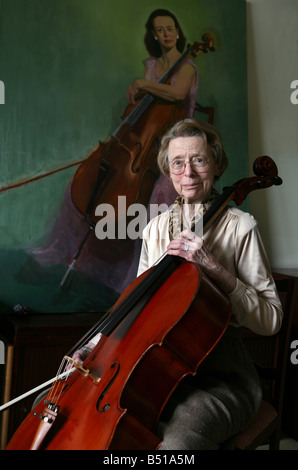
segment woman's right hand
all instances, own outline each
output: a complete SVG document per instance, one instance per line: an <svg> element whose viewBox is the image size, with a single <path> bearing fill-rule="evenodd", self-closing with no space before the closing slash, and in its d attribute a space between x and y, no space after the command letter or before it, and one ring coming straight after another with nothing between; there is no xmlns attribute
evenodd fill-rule
<svg viewBox="0 0 298 470"><path fill-rule="evenodd" d="M78 363L81 364L83 363L92 351L95 345L94 344L89 342L86 346L84 346L76 351L75 352L72 356L72 359ZM69 362L67 365L66 370L70 370L73 366L72 362Z"/></svg>
<svg viewBox="0 0 298 470"><path fill-rule="evenodd" d="M135 98L141 89L141 79L136 79L128 88L127 93L127 97L129 101L131 104L135 104Z"/></svg>

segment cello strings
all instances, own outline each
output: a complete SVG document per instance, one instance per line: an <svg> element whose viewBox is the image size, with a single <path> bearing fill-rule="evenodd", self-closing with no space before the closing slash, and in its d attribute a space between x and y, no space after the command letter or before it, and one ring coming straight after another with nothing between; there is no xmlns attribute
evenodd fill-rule
<svg viewBox="0 0 298 470"><path fill-rule="evenodd" d="M59 368L57 372L55 381L53 381L53 383L46 398L49 402L52 402L54 398L55 394L55 390L59 387L60 383L58 378L60 374L63 369L63 367L62 365L64 361L64 359L63 359L60 364ZM55 404L57 404L58 400L55 400ZM59 396L60 398L60 393ZM61 387L62 389L62 386Z"/></svg>
<svg viewBox="0 0 298 470"><path fill-rule="evenodd" d="M64 362L68 363L64 357L61 362L55 378L52 383L51 387L45 399L46 400L55 405L57 405L64 387L65 383L70 375L76 370L73 366L72 368L65 372L69 372L62 379L60 376L65 366Z"/></svg>
<svg viewBox="0 0 298 470"><path fill-rule="evenodd" d="M152 102L153 100L153 96L149 94L146 94L139 104L136 107L129 115L127 120L127 124L129 124L131 128L135 125L144 112L149 106Z"/></svg>

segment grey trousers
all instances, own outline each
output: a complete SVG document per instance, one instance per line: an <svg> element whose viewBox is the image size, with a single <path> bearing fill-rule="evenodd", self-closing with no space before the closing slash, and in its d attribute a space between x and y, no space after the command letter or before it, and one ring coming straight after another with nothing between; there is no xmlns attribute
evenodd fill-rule
<svg viewBox="0 0 298 470"><path fill-rule="evenodd" d="M159 424L158 433L163 440L159 450L213 450L233 448L233 437L243 430L251 420L257 411L261 400L262 394L258 376L253 364L243 344L241 337L241 329L229 327L223 337L210 354L199 367L196 376L188 378L179 385L168 402L163 413Z"/></svg>

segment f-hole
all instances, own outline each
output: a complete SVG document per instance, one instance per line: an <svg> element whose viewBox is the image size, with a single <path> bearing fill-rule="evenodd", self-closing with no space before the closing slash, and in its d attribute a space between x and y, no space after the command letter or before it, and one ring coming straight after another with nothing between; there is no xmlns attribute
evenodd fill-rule
<svg viewBox="0 0 298 470"><path fill-rule="evenodd" d="M140 143L139 141L135 143L135 146L138 147L137 154L134 159L131 165L131 169L132 173L138 173L140 171L140 167L136 167L137 162L140 155L141 154L142 146L141 141Z"/></svg>
<svg viewBox="0 0 298 470"><path fill-rule="evenodd" d="M114 382L118 375L120 370L120 364L119 362L115 362L111 365L111 369L114 369L112 368L116 367L115 373L114 374L110 381L105 388L99 397L96 406L96 408L98 412L103 412L107 411L110 407L110 403L106 403L100 410L99 407L101 403L101 402L108 391Z"/></svg>

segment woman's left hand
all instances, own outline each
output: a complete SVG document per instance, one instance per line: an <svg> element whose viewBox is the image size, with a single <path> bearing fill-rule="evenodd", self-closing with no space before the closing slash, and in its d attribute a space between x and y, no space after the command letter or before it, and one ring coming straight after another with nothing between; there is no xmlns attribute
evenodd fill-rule
<svg viewBox="0 0 298 470"><path fill-rule="evenodd" d="M182 232L180 238L172 240L167 247L167 253L170 255L175 255L183 258L200 266L203 271L207 274L227 293L231 292L236 286L236 278L227 271L217 260L212 254L207 247L204 246L204 240L189 229Z"/></svg>
<svg viewBox="0 0 298 470"><path fill-rule="evenodd" d="M199 263L205 262L209 256L212 256L210 252L204 247L204 243L203 239L195 234L195 233L188 229L182 232L180 238L175 239L171 241L167 248L167 253L170 255L174 255L179 256L191 262Z"/></svg>

